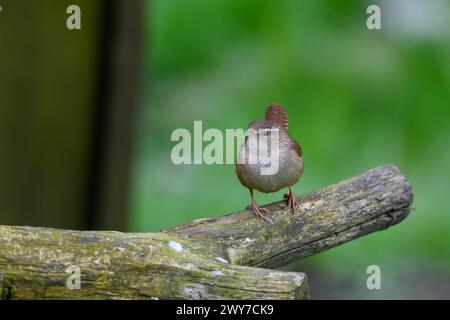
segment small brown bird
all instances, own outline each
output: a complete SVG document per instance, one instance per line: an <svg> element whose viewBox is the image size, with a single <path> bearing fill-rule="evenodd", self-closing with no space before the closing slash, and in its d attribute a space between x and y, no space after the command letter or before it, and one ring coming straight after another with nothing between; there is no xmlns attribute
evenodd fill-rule
<svg viewBox="0 0 450 320"><path fill-rule="evenodd" d="M287 198L287 204L294 212L299 206L291 187L298 181L302 174L304 168L302 156L302 150L299 144L287 134L288 122L287 111L280 105L276 104L272 104L266 108L264 120L257 120L250 123L247 132L244 143L240 148L236 165L236 169L237 175L241 183L250 190L252 204L248 208L252 210L256 216L268 221L261 212L268 212L267 209L258 207L254 198L253 189L266 193L275 192L286 187L289 189L289 194L285 194L283 198ZM278 170L272 174L262 174L261 169L269 166L266 161L262 162L260 158L257 158L261 152L276 156L278 161ZM249 140L249 131L256 133L251 137L257 137ZM278 146L272 142L274 138L277 138ZM264 135L266 140L260 140L261 135ZM252 162L252 156L258 160ZM277 134L273 135L276 129Z"/></svg>

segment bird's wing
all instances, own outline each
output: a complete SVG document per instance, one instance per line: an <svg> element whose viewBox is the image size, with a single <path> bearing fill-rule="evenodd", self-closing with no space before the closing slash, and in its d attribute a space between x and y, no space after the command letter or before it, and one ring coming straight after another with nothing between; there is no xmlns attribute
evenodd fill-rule
<svg viewBox="0 0 450 320"><path fill-rule="evenodd" d="M292 148L301 158L302 156L302 149L298 142L293 139L291 139L292 143Z"/></svg>
<svg viewBox="0 0 450 320"><path fill-rule="evenodd" d="M280 105L276 104L272 104L267 107L267 108L265 112L265 118L266 120L270 120L277 123L286 130L287 130L288 126L288 118L286 110Z"/></svg>

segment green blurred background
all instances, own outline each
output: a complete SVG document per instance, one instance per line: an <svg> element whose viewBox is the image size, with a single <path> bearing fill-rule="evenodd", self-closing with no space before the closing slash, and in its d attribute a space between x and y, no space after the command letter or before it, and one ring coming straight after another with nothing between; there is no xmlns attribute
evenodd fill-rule
<svg viewBox="0 0 450 320"><path fill-rule="evenodd" d="M175 143L170 141L171 132L177 128L193 129L193 120L202 120L204 128L245 128L251 120L262 118L265 107L274 101L287 107L290 120L289 132L304 148L305 173L294 189L296 193L303 193L360 173L377 165L391 163L399 167L412 183L415 196L412 214L398 226L365 237L284 268L309 273L312 298L450 298L450 217L447 201L450 172L450 5L448 1L346 1L316 0L250 1L232 0L210 1L153 0L148 4L146 17L144 67L132 182L129 229L133 231L153 231L194 219L240 210L250 202L248 191L238 182L233 165L173 165L169 154ZM368 4L380 4L382 11L382 29L371 31L366 28ZM366 268L373 264L380 266L382 274L382 290L368 290ZM273 194L256 194L257 201L262 204L281 199L283 191Z"/></svg>
<svg viewBox="0 0 450 320"><path fill-rule="evenodd" d="M174 165L171 161L171 134L177 127L192 130L194 120L203 120L203 128L246 128L250 121L262 118L267 104L282 103L289 112L289 132L304 148L305 173L294 189L299 195L355 175L381 164L391 163L399 167L412 184L415 195L412 214L399 225L364 237L288 266L283 269L305 271L310 278L311 298L377 299L382 298L450 298L450 211L446 202L449 190L450 166L450 2L446 0L337 1L327 0L189 0L0 0L0 225L25 225L86 230L155 231L194 219L242 210L250 201L248 190L239 183L233 165ZM67 6L77 4L82 12L82 30L66 29ZM382 30L368 30L366 9L371 4L380 4ZM367 290L368 265L378 265L381 269L381 290ZM255 193L258 204L280 200L285 190L272 194Z"/></svg>

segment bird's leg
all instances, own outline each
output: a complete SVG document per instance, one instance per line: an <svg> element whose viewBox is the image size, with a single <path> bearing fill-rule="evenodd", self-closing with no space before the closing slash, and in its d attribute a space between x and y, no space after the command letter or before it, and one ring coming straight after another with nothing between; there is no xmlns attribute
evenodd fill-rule
<svg viewBox="0 0 450 320"><path fill-rule="evenodd" d="M287 203L288 207L292 208L293 213L295 213L296 209L300 208L299 207L299 205L291 188L290 186L289 189L289 194L285 194L284 197L286 200L287 198Z"/></svg>
<svg viewBox="0 0 450 320"><path fill-rule="evenodd" d="M254 197L253 191L251 188L250 191L252 202L251 206L248 206L247 209L249 209L258 217L266 221L267 222L272 224L273 222L262 214L262 212L268 213L269 212L266 208L262 208L258 207Z"/></svg>

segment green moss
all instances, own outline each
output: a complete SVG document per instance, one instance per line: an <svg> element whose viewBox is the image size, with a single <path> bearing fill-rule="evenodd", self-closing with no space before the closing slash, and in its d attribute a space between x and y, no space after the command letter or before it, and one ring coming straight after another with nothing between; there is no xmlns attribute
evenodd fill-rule
<svg viewBox="0 0 450 320"><path fill-rule="evenodd" d="M0 286L1 300L10 300L14 298L16 288L15 286L15 282L13 278L7 277L1 274L0 275Z"/></svg>

